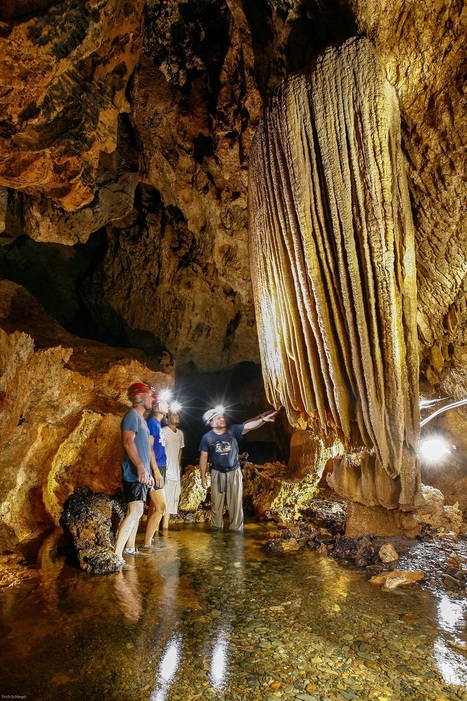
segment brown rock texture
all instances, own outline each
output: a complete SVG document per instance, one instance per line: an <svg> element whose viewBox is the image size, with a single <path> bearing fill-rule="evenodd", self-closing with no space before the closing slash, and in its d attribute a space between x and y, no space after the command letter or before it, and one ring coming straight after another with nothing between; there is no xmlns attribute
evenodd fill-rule
<svg viewBox="0 0 467 701"><path fill-rule="evenodd" d="M47 10L34 16L27 14L18 21L5 22L0 43L0 60L2 64L0 107L2 126L0 133L0 184L29 193L39 194L68 210L75 210L92 201L98 188L96 181L102 154L115 152L117 144L117 129L119 113L128 109L125 93L128 80L139 57L142 35L142 1L130 3L116 0L101 2L73 0L67 3L30 3L28 9L34 11ZM0 19L11 19L11 13L6 6Z"/></svg>
<svg viewBox="0 0 467 701"><path fill-rule="evenodd" d="M0 281L0 430L2 437L0 464L2 479L0 489L0 548L31 536L40 530L57 524L65 500L77 487L86 486L94 491L111 493L121 485L120 464L123 456L120 435L120 419L129 406L125 391L132 382L142 379L158 387L171 387L174 379L138 350L118 349L73 337L49 317L29 293L13 283ZM26 320L28 331L22 331Z"/></svg>
<svg viewBox="0 0 467 701"><path fill-rule="evenodd" d="M417 496L419 479L416 452L419 423L418 396L418 349L416 339L416 293L412 218L400 144L400 120L396 95L387 80L369 40L353 39L320 55L310 73L288 79L272 101L259 127L250 159L249 209L251 241L251 262L261 354L268 400L275 406L284 406L293 426L310 428L321 438L335 432L349 452L363 445L375 455L367 458L365 474L357 490L349 491L348 460L334 470L333 485L352 498L393 507L400 503L413 507ZM376 490L371 482L383 482L377 471L383 471L393 481L397 476L400 493L391 486Z"/></svg>

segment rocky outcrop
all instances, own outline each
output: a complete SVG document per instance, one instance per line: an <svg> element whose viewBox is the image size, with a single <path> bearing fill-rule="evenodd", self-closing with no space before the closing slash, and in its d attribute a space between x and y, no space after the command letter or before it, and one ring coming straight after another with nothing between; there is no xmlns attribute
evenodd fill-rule
<svg viewBox="0 0 467 701"><path fill-rule="evenodd" d="M143 379L158 387L172 387L173 377L138 350L118 349L74 337L48 316L31 295L17 285L0 281L0 430L2 437L0 456L1 483L0 490L0 550L58 523L65 499L79 486L86 486L94 491L111 493L121 484L120 467L122 456L120 433L120 418L129 407L125 391L134 380Z"/></svg>
<svg viewBox="0 0 467 701"><path fill-rule="evenodd" d="M28 10L39 13L35 16L27 12L16 21L5 13L0 44L3 89L0 101L2 128L0 132L0 185L44 197L43 204L47 210L48 200L71 212L90 203L99 188L98 178L103 156L116 150L119 114L129 110L125 91L141 50L143 1L129 3L122 0L115 0L98 3L73 1L69 3L43 3L47 8L32 4Z"/></svg>
<svg viewBox="0 0 467 701"><path fill-rule="evenodd" d="M94 493L88 488L81 487L77 489L65 500L60 518L60 524L64 532L64 541L62 547L66 547L73 558L77 559L81 570L94 574L105 574L119 570L121 566L121 560L114 552L116 532L121 521L125 514L126 506L122 492L120 498L101 493Z"/></svg>

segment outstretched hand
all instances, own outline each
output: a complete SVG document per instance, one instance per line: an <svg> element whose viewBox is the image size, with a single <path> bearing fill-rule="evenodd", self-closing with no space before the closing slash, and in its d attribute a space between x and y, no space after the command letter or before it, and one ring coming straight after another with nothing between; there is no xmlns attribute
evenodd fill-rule
<svg viewBox="0 0 467 701"><path fill-rule="evenodd" d="M275 418L279 412L276 410L272 409L262 413L261 415L264 422L274 422Z"/></svg>

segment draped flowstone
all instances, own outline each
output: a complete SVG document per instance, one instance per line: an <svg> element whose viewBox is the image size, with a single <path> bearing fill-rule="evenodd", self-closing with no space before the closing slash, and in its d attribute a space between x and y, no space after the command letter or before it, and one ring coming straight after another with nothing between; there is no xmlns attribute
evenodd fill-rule
<svg viewBox="0 0 467 701"><path fill-rule="evenodd" d="M419 467L415 453L419 434L418 355L416 324L416 291L413 223L400 143L400 119L396 92L388 82L370 41L355 38L321 53L310 72L287 78L270 103L258 127L250 158L249 181L249 222L251 267L264 380L269 401L277 407L284 406L292 426L309 429L322 439L334 434L344 445L348 454L334 467L333 484L339 493L369 506L413 507L419 492Z"/></svg>

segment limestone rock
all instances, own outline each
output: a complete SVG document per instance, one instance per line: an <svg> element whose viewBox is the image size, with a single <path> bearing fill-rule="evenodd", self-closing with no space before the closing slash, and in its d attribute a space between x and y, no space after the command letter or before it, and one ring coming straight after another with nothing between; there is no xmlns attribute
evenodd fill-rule
<svg viewBox="0 0 467 701"><path fill-rule="evenodd" d="M340 479L340 493L368 504L390 505L385 492L399 492L397 501L406 506L414 506L420 482L416 453L419 425L418 392L418 354L416 334L416 295L413 223L400 140L400 114L396 95L370 42L360 37L324 51L309 71L287 79L265 112L255 138L250 161L249 195L250 255L259 339L268 400L275 406L284 405L290 422L298 428L310 427L321 438L334 434L343 442L348 453L366 450L367 474L359 482L360 493L350 490L351 482ZM378 472L388 476L385 488ZM381 494L373 485L384 486Z"/></svg>
<svg viewBox="0 0 467 701"><path fill-rule="evenodd" d="M185 513L195 513L199 511L206 498L206 493L201 484L201 478L199 468L191 465L185 468L181 480L181 493L179 505L179 512Z"/></svg>
<svg viewBox="0 0 467 701"><path fill-rule="evenodd" d="M125 514L126 506L122 492L119 498L100 493L94 493L88 488L77 488L65 501L60 518L60 524L64 531L65 537L71 544L78 559L80 568L86 572L96 574L105 574L116 571L120 568L120 561L113 551L115 544L115 539L117 528Z"/></svg>
<svg viewBox="0 0 467 701"><path fill-rule="evenodd" d="M97 189L96 179L102 154L110 154L116 149L119 112L129 111L124 93L141 49L142 0L130 3L119 0L100 2L51 3L37 16L23 16L20 21L6 24L0 45L3 90L0 102L5 127L0 136L0 185L43 195L67 210L74 210L92 201Z"/></svg>
<svg viewBox="0 0 467 701"><path fill-rule="evenodd" d="M317 493L318 488L315 476L312 474L301 480L291 480L287 473L286 466L280 463L267 463L263 465L254 465L247 462L243 470L244 482L243 481L244 498L259 520L270 519L285 523L289 523L298 519L302 511L309 507L313 497Z"/></svg>
<svg viewBox="0 0 467 701"><path fill-rule="evenodd" d="M386 509L382 507L369 507L349 500L347 508L347 516L345 534L351 538L357 538L363 534L379 536L387 536L404 535L408 537L415 537L420 534L421 530L419 522L415 519L413 514L402 511L398 509Z"/></svg>
<svg viewBox="0 0 467 701"><path fill-rule="evenodd" d="M122 455L120 432L121 417L130 406L125 393L132 381L143 379L158 387L172 387L173 377L164 373L159 365L137 350L111 348L101 344L76 338L51 319L29 293L12 283L0 280L0 429L2 436L0 467L3 476L0 488L0 551L44 529L57 524L65 499L79 486L86 486L94 491L111 493L121 485L120 466Z"/></svg>
<svg viewBox="0 0 467 701"><path fill-rule="evenodd" d="M395 562L400 558L394 546L390 543L382 545L378 552L379 557L382 562L385 563Z"/></svg>
<svg viewBox="0 0 467 701"><path fill-rule="evenodd" d="M286 540L280 539L274 539L267 541L264 545L265 549L272 553L281 554L289 553L298 551L301 547L295 538L291 538Z"/></svg>
<svg viewBox="0 0 467 701"><path fill-rule="evenodd" d="M363 567L369 565L373 562L374 554L374 548L370 539L368 536L361 536L354 539L347 536L338 535L335 540L333 551L333 556L342 560L351 561L358 567Z"/></svg>
<svg viewBox="0 0 467 701"><path fill-rule="evenodd" d="M426 576L424 572L420 571L406 571L394 570L390 572L385 572L375 575L369 579L370 583L378 586L382 586L386 589L394 589L398 587L404 587L419 583L424 580Z"/></svg>
<svg viewBox="0 0 467 701"><path fill-rule="evenodd" d="M463 520L462 513L456 504L453 506L445 505L445 498L441 491L429 486L422 485L423 502L418 508L415 517L417 521L434 529L442 529L459 533L462 528Z"/></svg>

